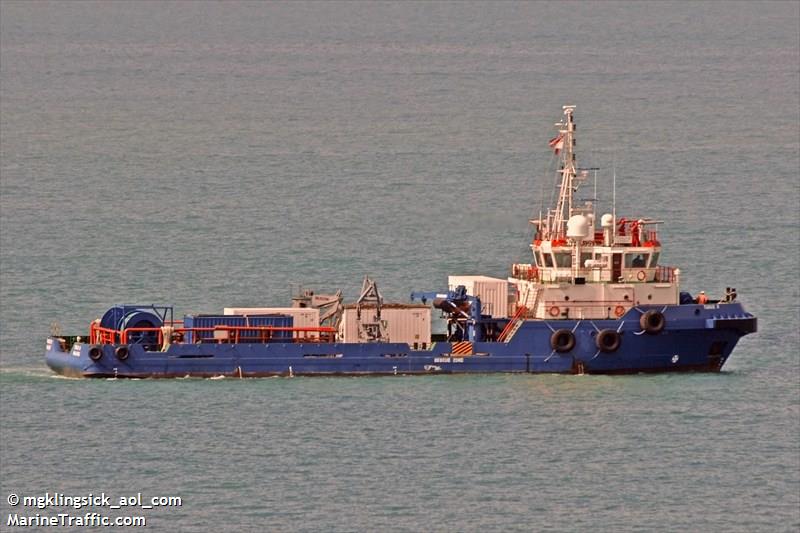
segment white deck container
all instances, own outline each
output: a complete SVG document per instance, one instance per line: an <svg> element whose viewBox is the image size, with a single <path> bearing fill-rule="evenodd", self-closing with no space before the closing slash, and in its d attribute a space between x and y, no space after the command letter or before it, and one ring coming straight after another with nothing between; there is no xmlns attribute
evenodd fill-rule
<svg viewBox="0 0 800 533"><path fill-rule="evenodd" d="M489 315L495 318L505 318L509 316L508 311L508 282L506 279L494 278L486 276L476 275L472 276L448 276L448 289L453 290L460 285L464 285L469 295L478 297L481 302L482 314Z"/></svg>
<svg viewBox="0 0 800 533"><path fill-rule="evenodd" d="M300 328L314 328L319 327L320 319L320 314L319 309L315 308L285 307L271 307L267 308L224 308L223 315L252 315L279 314L292 316L293 320L293 327ZM299 332L295 332L293 336L297 337L304 336ZM311 335L318 335L316 334L306 334L306 336Z"/></svg>
<svg viewBox="0 0 800 533"><path fill-rule="evenodd" d="M388 337L388 342L408 343L413 349L415 343L418 348L426 348L430 345L431 333L431 310L429 306L422 304L405 304L387 303L381 307L381 319L386 323L385 332ZM339 341L349 343L369 342L366 339L359 337L359 326L357 318L357 310L355 304L346 304L339 328ZM372 322L374 318L375 306L362 306L362 322Z"/></svg>

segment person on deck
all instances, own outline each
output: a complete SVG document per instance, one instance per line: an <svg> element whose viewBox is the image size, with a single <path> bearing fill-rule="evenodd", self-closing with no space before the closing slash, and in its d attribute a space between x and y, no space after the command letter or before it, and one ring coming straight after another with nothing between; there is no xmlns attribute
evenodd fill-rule
<svg viewBox="0 0 800 533"><path fill-rule="evenodd" d="M705 293L705 291L701 291L696 300L697 304L705 304L708 302L708 298Z"/></svg>

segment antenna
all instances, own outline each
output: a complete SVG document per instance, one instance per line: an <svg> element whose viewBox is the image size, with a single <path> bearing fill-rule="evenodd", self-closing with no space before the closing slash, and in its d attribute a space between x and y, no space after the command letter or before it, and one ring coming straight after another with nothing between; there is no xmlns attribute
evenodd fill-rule
<svg viewBox="0 0 800 533"><path fill-rule="evenodd" d="M541 238L541 236L544 230L543 225L544 227L543 216L543 211L540 207L539 216L539 222L536 229L535 238L537 239Z"/></svg>
<svg viewBox="0 0 800 533"><path fill-rule="evenodd" d="M592 208L592 219L594 222L596 215L596 206L598 202L597 191L597 171L595 168L594 173L594 186L593 197L594 199Z"/></svg>
<svg viewBox="0 0 800 533"><path fill-rule="evenodd" d="M616 228L616 173L615 154L615 150L612 156L612 167L613 171L612 186L612 215L614 223L614 228Z"/></svg>

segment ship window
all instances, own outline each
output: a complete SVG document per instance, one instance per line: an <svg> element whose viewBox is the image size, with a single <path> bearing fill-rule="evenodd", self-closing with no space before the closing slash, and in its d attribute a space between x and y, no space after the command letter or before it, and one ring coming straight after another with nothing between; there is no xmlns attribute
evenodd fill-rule
<svg viewBox="0 0 800 533"><path fill-rule="evenodd" d="M560 254L555 254L555 258L557 267L562 268L568 268L572 266L572 258L570 253L558 253Z"/></svg>
<svg viewBox="0 0 800 533"><path fill-rule="evenodd" d="M585 268L586 262L588 260L592 260L593 258L593 254L591 253L582 253L579 267L581 268Z"/></svg>
<svg viewBox="0 0 800 533"><path fill-rule="evenodd" d="M647 267L648 259L650 254L646 253L625 253L625 267L628 268Z"/></svg>
<svg viewBox="0 0 800 533"><path fill-rule="evenodd" d="M547 267L553 267L553 263L552 256L550 253L543 253L543 264Z"/></svg>
<svg viewBox="0 0 800 533"><path fill-rule="evenodd" d="M650 263L650 267L653 268L657 266L659 257L659 252L654 252L652 255Z"/></svg>
<svg viewBox="0 0 800 533"><path fill-rule="evenodd" d="M537 267L538 265L538 255L537 253L533 253L533 259L532 266Z"/></svg>

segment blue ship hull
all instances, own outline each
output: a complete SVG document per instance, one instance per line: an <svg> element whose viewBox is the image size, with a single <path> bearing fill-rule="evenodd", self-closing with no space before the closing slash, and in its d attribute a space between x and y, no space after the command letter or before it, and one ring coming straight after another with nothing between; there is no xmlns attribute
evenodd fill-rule
<svg viewBox="0 0 800 533"><path fill-rule="evenodd" d="M526 320L507 342L435 343L423 350L414 350L406 343L295 343L291 342L171 344L163 351L153 351L140 344L126 345L127 353L124 360L117 356L119 345L111 344L94 345L79 343L69 346L57 337L48 337L46 359L49 367L61 375L76 377L160 378L228 376L232 377L447 374L486 373L524 373L609 374L702 371L716 372L722 368L740 338L757 330L756 318L745 311L738 302L706 305L638 306L616 320ZM660 311L666 320L662 331L652 334L640 329L639 316L650 308ZM569 329L575 337L574 347L560 353L551 347L554 331ZM619 345L609 352L597 348L597 335L604 330L619 332ZM100 348L99 358L97 351L90 357L91 348Z"/></svg>

